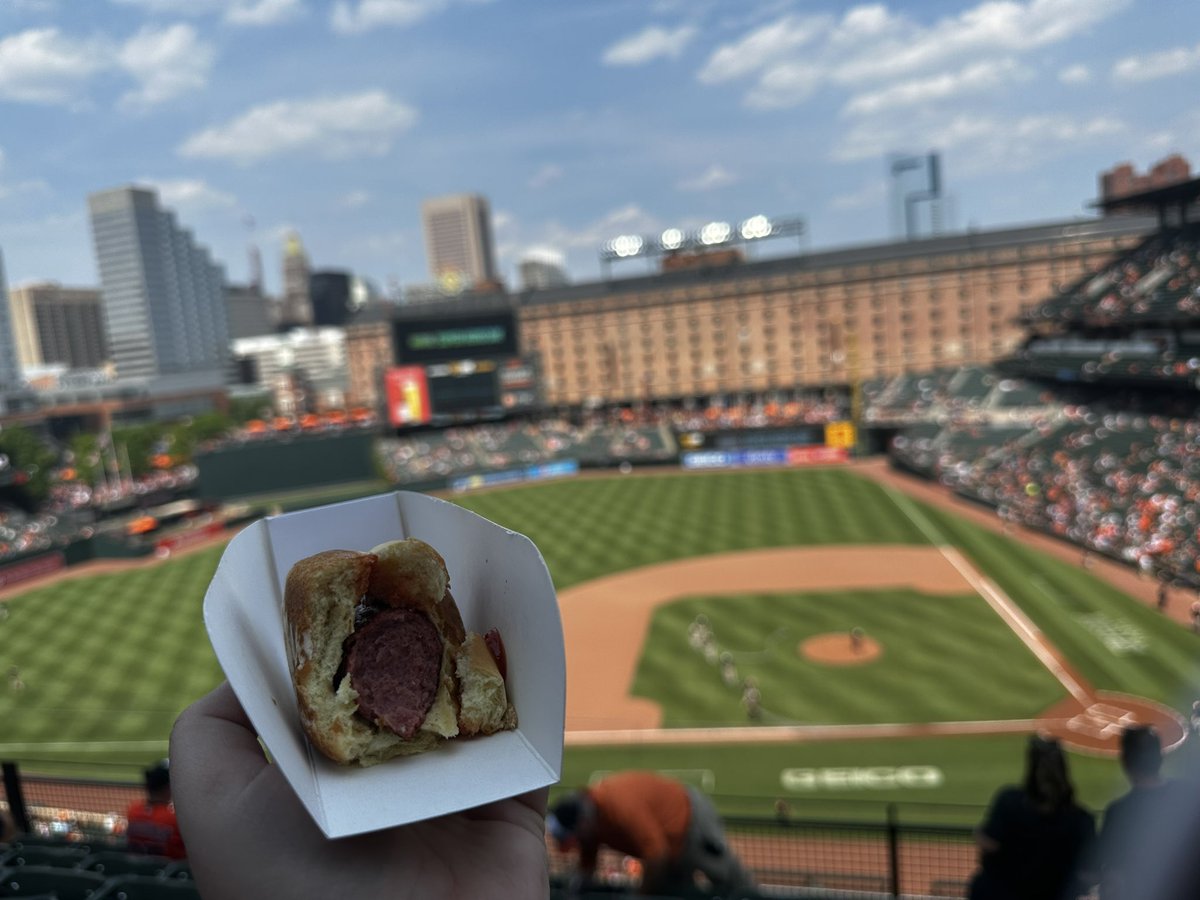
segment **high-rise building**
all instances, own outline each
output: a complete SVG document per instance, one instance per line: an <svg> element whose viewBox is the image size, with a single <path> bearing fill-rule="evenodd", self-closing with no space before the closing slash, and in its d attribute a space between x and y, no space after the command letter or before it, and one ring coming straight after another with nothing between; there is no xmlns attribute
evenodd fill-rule
<svg viewBox="0 0 1200 900"><path fill-rule="evenodd" d="M541 290L566 286L569 282L561 256L547 254L529 254L519 262L518 269L523 290Z"/></svg>
<svg viewBox="0 0 1200 900"><path fill-rule="evenodd" d="M221 383L228 352L229 334L223 290L224 272L188 230L179 225L173 212L160 207L156 192L146 188L124 187L93 193L88 199L94 245L99 268L109 350L119 379L153 379L157 388L205 387Z"/></svg>
<svg viewBox="0 0 1200 900"><path fill-rule="evenodd" d="M329 270L312 273L310 280L310 292L313 315L313 324L319 327L344 325L350 317L353 309L351 291L352 280L349 272Z"/></svg>
<svg viewBox="0 0 1200 900"><path fill-rule="evenodd" d="M464 289L497 281L489 207L486 198L472 194L459 194L430 199L422 203L423 229L430 272L440 285L452 289Z"/></svg>
<svg viewBox="0 0 1200 900"><path fill-rule="evenodd" d="M50 281L15 288L10 291L10 309L18 363L23 369L56 364L65 365L72 369L91 369L101 367L108 358L101 291L90 288L69 288Z"/></svg>
<svg viewBox="0 0 1200 900"><path fill-rule="evenodd" d="M298 234L293 231L288 234L285 243L283 266L284 291L281 320L280 324L282 328L301 327L311 324L313 320L313 314L310 287L310 268L309 261Z"/></svg>
<svg viewBox="0 0 1200 900"><path fill-rule="evenodd" d="M7 387L16 387L19 382L19 374L13 338L3 258L0 253L0 389Z"/></svg>
<svg viewBox="0 0 1200 900"><path fill-rule="evenodd" d="M262 293L260 285L252 281L246 285L229 284L225 286L225 299L230 339L236 339L270 334L275 331L275 323L270 302Z"/></svg>

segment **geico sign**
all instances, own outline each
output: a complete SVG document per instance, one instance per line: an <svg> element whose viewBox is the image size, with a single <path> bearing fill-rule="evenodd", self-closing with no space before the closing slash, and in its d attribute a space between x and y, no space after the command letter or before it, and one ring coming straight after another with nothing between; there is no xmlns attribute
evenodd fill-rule
<svg viewBox="0 0 1200 900"><path fill-rule="evenodd" d="M943 772L935 766L915 765L895 767L888 766L823 768L791 768L783 770L780 775L780 783L785 790L797 792L824 790L843 790L847 789L876 790L895 788L926 789L940 787L944 781Z"/></svg>

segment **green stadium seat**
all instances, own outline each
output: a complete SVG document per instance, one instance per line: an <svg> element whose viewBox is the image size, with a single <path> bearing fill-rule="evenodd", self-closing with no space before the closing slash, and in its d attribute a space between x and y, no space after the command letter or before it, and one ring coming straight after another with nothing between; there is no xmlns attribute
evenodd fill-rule
<svg viewBox="0 0 1200 900"><path fill-rule="evenodd" d="M121 850L109 850L90 853L79 863L78 868L88 871L94 871L109 877L124 875L160 876L175 863L168 857L131 854Z"/></svg>
<svg viewBox="0 0 1200 900"><path fill-rule="evenodd" d="M187 861L175 861L170 864L163 873L163 877L187 881L192 880L192 875L190 867Z"/></svg>
<svg viewBox="0 0 1200 900"><path fill-rule="evenodd" d="M15 898L26 898L38 895L52 895L61 900L87 900L97 896L105 884L105 879L101 874L72 869L49 867L28 866L5 869L0 877L0 897Z"/></svg>
<svg viewBox="0 0 1200 900"><path fill-rule="evenodd" d="M0 865L7 867L25 867L30 866L75 868L89 854L86 849L72 847L32 846L21 845L7 852L0 860Z"/></svg>
<svg viewBox="0 0 1200 900"><path fill-rule="evenodd" d="M193 882L176 879L155 878L133 875L112 878L104 886L103 890L93 896L90 900L200 900L201 895Z"/></svg>
<svg viewBox="0 0 1200 900"><path fill-rule="evenodd" d="M12 847L46 847L80 849L89 852L91 848L88 844L69 841L61 837L30 834L21 834L10 843Z"/></svg>

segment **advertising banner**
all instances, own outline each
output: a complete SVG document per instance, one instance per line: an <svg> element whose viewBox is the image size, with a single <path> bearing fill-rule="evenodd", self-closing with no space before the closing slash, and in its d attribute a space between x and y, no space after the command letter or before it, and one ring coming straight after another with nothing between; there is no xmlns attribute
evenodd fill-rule
<svg viewBox="0 0 1200 900"><path fill-rule="evenodd" d="M420 366L391 367L385 374L385 391L389 423L395 427L426 424L430 421L432 413L429 395L428 382L424 368Z"/></svg>

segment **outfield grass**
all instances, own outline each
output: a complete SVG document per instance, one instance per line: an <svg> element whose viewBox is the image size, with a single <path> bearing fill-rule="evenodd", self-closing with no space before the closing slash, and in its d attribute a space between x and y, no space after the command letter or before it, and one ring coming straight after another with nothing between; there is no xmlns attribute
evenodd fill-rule
<svg viewBox="0 0 1200 900"><path fill-rule="evenodd" d="M953 543L1016 601L1083 674L1100 688L1122 690L1183 706L1194 694L1200 639L1083 571L939 509L896 499L881 487L844 469L580 479L465 496L458 502L536 541L560 589L624 569L698 555L764 547L869 543ZM0 621L0 674L16 664L27 687L18 693L0 681L0 756L39 770L70 763L143 765L163 752L175 713L221 679L201 624L202 597L221 550L214 547L146 569L71 581L30 591L8 602L9 617ZM1000 781L1016 777L1022 759L1019 737L719 747L570 749L563 780L577 784L592 771L635 764L663 768L714 768L719 795L778 796L782 769L807 766L872 765L939 765L946 777L937 789L873 793L878 799L983 804ZM936 704L955 695L954 710L972 693L989 694L1015 676L1020 694L1045 688L1023 647L996 656L990 647L957 670L922 673L920 655L885 683L857 691L871 694L860 715L882 715L871 708L882 704L904 716L905 679L925 678L921 702ZM1099 804L1119 783L1113 763L1076 756L1076 773L1086 797ZM896 617L895 628L913 626L912 642L949 640L961 626L915 613ZM799 683L787 712L799 721L839 715L834 707L861 702L844 696L818 710L811 686ZM1146 642L1142 652L1115 654L1095 631L1097 621L1139 632ZM956 606L976 606L975 600L938 598L924 613L943 617ZM962 689L985 664L999 666L990 680ZM991 640L997 624L971 615L984 640ZM812 627L845 628L844 619ZM719 681L714 692L729 714ZM696 662L684 643L681 659ZM822 672L822 683L832 685L833 674ZM871 621L869 631L891 627Z"/></svg>
<svg viewBox="0 0 1200 900"><path fill-rule="evenodd" d="M0 663L6 672L15 665L25 687L15 691L9 681L0 686L0 757L34 764L61 761L144 764L165 754L170 727L181 709L220 681L220 672L203 627L200 605L222 549L215 546L157 566L75 579L27 592L6 602L9 614L0 624Z"/></svg>
<svg viewBox="0 0 1200 900"><path fill-rule="evenodd" d="M632 692L661 704L666 727L746 725L740 686L727 688L718 669L688 645L688 625L699 615L707 615L720 649L731 652L740 677L754 677L762 694L763 724L913 723L1033 718L1067 695L1062 687L979 596L929 596L910 589L689 598L660 607L653 617ZM881 657L860 666L833 667L803 658L796 648L805 638L834 632L843 635L857 625L884 647Z"/></svg>

